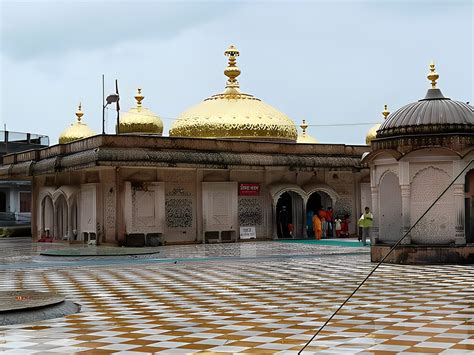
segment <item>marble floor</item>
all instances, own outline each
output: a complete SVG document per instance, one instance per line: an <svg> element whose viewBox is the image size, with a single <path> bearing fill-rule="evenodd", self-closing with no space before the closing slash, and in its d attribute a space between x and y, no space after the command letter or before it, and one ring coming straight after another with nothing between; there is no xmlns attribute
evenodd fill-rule
<svg viewBox="0 0 474 355"><path fill-rule="evenodd" d="M58 245L39 246L24 240L2 241L0 245L0 284L3 290L23 289L58 292L82 306L82 312L63 318L0 328L0 354L135 354L154 353L171 354L216 353L296 354L372 268L366 248L271 242L161 247L159 257L142 259L125 258L52 261L37 254L40 248L56 248ZM383 265L305 350L304 354L418 354L422 353L461 354L474 354L474 266L413 266Z"/></svg>

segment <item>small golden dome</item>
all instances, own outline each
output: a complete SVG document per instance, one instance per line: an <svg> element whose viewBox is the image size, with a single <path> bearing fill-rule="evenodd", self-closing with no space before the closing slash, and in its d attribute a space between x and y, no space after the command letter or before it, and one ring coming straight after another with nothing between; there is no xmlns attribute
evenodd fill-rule
<svg viewBox="0 0 474 355"><path fill-rule="evenodd" d="M305 120L303 120L301 125L300 126L302 130L302 135L298 134L297 143L315 144L318 143L316 139L305 132L308 126Z"/></svg>
<svg viewBox="0 0 474 355"><path fill-rule="evenodd" d="M374 125L368 132L366 136L366 144L369 145L370 145L372 140L376 138L377 132L381 126L382 123L377 123L379 124ZM386 105L384 105L384 109L382 112L383 117L384 115L384 119L386 119L390 113L388 110L388 106Z"/></svg>
<svg viewBox="0 0 474 355"><path fill-rule="evenodd" d="M224 72L228 79L224 92L212 96L195 106L182 113L174 122L169 132L170 136L181 137L222 138L293 141L297 140L297 132L294 122L284 114L254 96L241 92L236 78L240 75L240 70L236 64L236 58L240 53L234 46L230 46L224 53L228 58L228 65Z"/></svg>
<svg viewBox="0 0 474 355"><path fill-rule="evenodd" d="M119 133L122 134L128 133L137 134L145 134L162 135L163 129L163 123L160 117L147 108L142 107L143 96L139 87L135 98L137 102L137 106L131 109L120 117L120 126Z"/></svg>
<svg viewBox="0 0 474 355"><path fill-rule="evenodd" d="M84 115L82 111L82 106L80 102L78 108L76 112L77 121L69 127L63 131L59 137L59 144L63 144L78 140L92 136L96 135L96 133L88 127L85 123L81 122L82 116Z"/></svg>

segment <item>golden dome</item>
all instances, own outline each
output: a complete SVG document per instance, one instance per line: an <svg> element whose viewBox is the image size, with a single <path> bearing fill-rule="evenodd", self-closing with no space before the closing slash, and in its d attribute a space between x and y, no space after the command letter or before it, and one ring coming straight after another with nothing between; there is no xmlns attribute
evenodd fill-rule
<svg viewBox="0 0 474 355"><path fill-rule="evenodd" d="M302 134L300 136L298 133L297 143L301 143L312 144L318 143L317 140L305 132L308 126L305 121L306 120L303 120L301 125L300 126L302 130Z"/></svg>
<svg viewBox="0 0 474 355"><path fill-rule="evenodd" d="M186 137L215 138L235 138L269 140L296 141L297 131L294 122L284 114L254 96L241 92L236 78L240 75L240 70L236 64L236 58L240 53L234 46L230 46L224 53L228 58L228 66L223 72L228 78L226 87L223 93L214 95L184 112L175 120L169 132L169 136Z"/></svg>
<svg viewBox="0 0 474 355"><path fill-rule="evenodd" d="M162 135L163 129L163 123L160 117L159 117L149 109L142 107L142 101L145 97L141 94L141 90L139 87L135 98L137 102L136 108L132 108L121 116L120 119L119 133L122 134L126 133L141 134L145 134Z"/></svg>
<svg viewBox="0 0 474 355"><path fill-rule="evenodd" d="M377 132L381 126L382 123L377 123L379 124L374 125L368 132L366 136L366 144L369 145L370 145L372 140L376 138ZM384 111L382 111L382 114L384 117L385 120L390 113L388 110L388 106L386 105L384 105Z"/></svg>
<svg viewBox="0 0 474 355"><path fill-rule="evenodd" d="M63 131L59 137L59 144L63 144L78 140L92 136L96 135L96 133L88 127L85 123L81 122L82 116L84 115L81 109L82 107L81 103L80 103L76 112L77 121L69 127Z"/></svg>

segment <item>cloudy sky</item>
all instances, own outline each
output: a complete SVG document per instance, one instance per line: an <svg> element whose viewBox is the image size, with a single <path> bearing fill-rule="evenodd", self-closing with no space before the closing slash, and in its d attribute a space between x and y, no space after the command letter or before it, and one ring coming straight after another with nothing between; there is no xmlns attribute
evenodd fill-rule
<svg viewBox="0 0 474 355"><path fill-rule="evenodd" d="M381 121L383 104L388 103L390 111L423 97L429 84L426 78L429 62L434 58L440 75L439 86L445 95L458 100L473 102L473 29L474 7L472 1L175 1L18 1L0 0L1 46L0 50L1 80L0 120L10 130L48 134L55 145L62 130L75 120L74 112L79 101L83 102L84 120L97 132L101 132L101 75L106 74L106 93L114 92L114 78L119 80L122 110L135 106L133 96L137 87L141 87L145 96L144 105L163 118L166 136L173 119L183 110L224 89L226 60L222 52L232 43L242 52L237 62L242 72L239 78L242 91L255 95L287 114L298 124L305 118L311 126L308 132L324 143L362 144L370 123ZM108 132L113 132L115 112L108 112Z"/></svg>

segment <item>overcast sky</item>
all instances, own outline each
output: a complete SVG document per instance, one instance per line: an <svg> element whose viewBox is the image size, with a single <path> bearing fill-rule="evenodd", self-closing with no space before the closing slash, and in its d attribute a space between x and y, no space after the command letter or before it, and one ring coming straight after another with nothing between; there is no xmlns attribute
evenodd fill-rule
<svg viewBox="0 0 474 355"><path fill-rule="evenodd" d="M101 75L106 74L106 93L114 92L114 78L119 80L122 111L135 106L133 96L137 87L141 87L145 96L143 104L163 118L166 136L173 119L183 111L224 88L226 79L222 73L227 61L222 52L233 43L241 52L238 63L242 73L239 79L242 91L255 95L285 113L298 124L305 118L311 126L308 132L322 143L363 144L370 125L319 127L326 124L374 123L382 120L383 104L388 103L390 112L423 97L430 84L426 78L429 62L434 59L440 76L439 85L445 95L454 99L473 102L473 29L474 7L472 1L239 1L141 1L17 1L1 0L1 83L0 120L9 130L48 134L55 145L62 130L75 121L74 113L79 101L83 102L84 121L99 134L101 130ZM108 132L113 132L115 112L108 112Z"/></svg>

